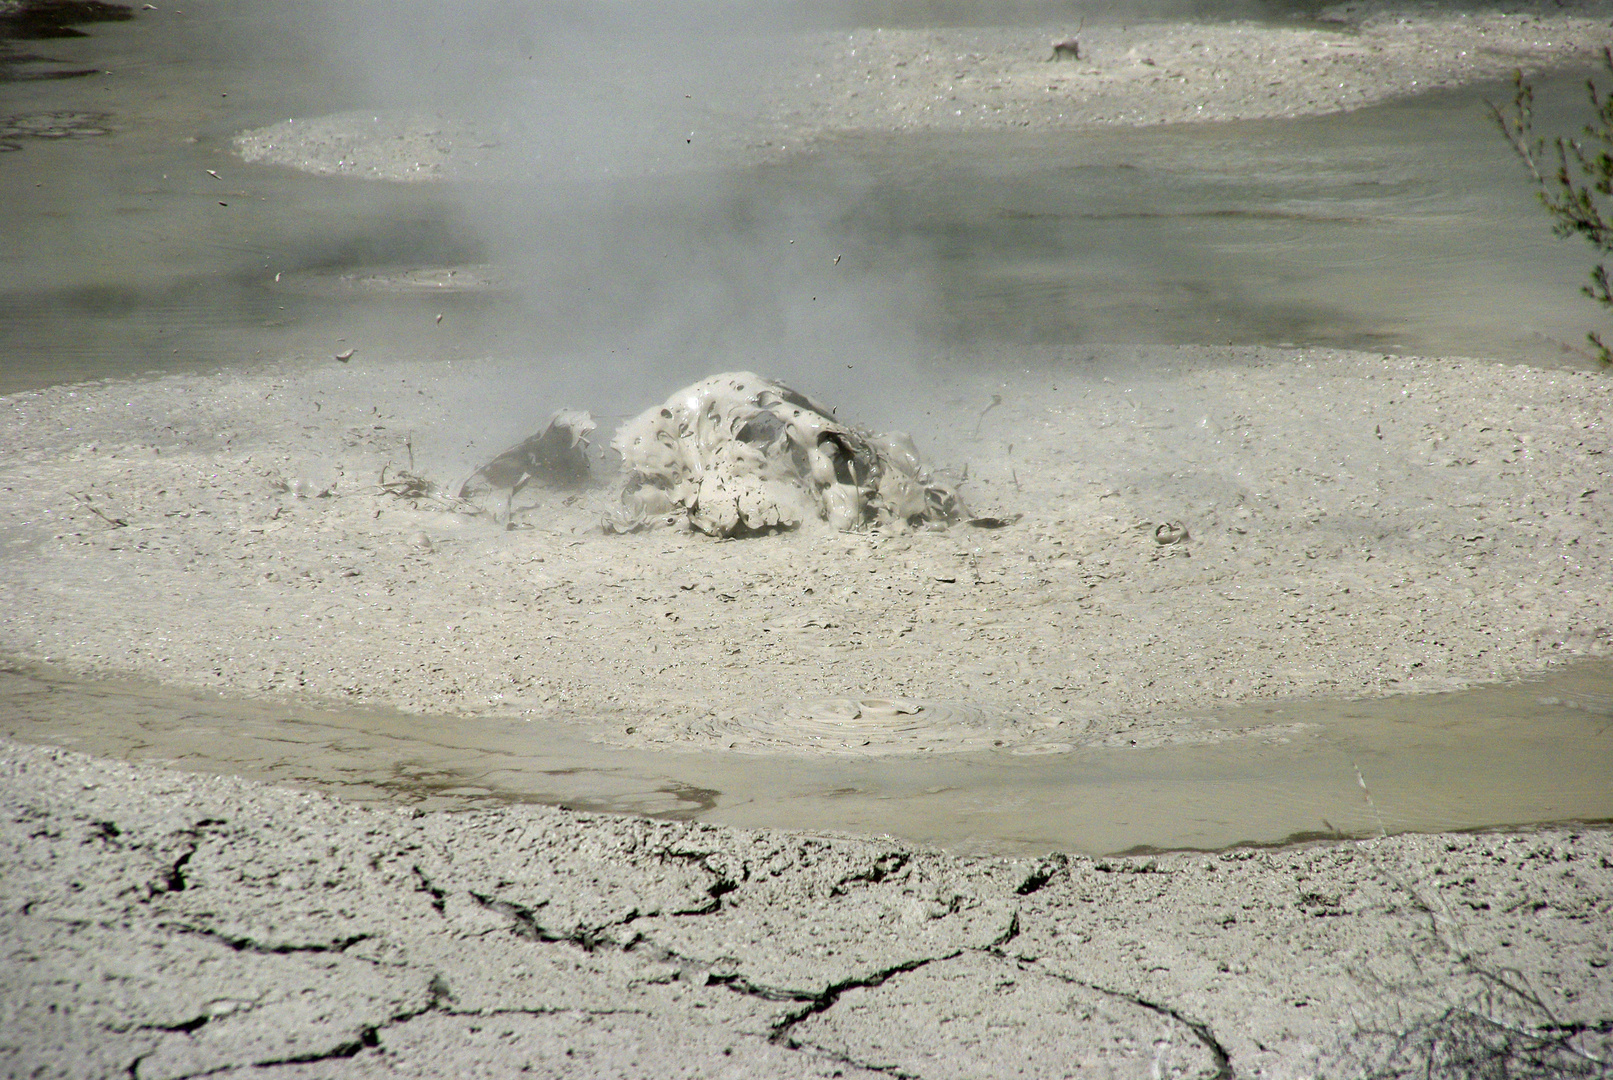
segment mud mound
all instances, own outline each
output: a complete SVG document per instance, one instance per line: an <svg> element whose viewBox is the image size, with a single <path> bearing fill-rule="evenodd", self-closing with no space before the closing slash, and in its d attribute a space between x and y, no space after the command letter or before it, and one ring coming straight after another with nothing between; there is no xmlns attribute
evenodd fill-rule
<svg viewBox="0 0 1613 1080"><path fill-rule="evenodd" d="M905 433L879 434L840 423L832 410L781 384L746 371L716 375L683 389L623 425L610 443L623 460L619 504L607 516L606 527L618 532L635 531L661 518L683 514L694 528L713 536L749 535L821 520L842 531L875 524L916 526L957 521L961 509L955 493L932 476Z"/></svg>

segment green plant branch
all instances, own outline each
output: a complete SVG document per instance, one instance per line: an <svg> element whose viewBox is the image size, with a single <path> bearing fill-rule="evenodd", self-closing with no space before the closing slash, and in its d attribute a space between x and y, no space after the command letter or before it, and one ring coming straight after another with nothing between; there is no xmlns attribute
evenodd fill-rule
<svg viewBox="0 0 1613 1080"><path fill-rule="evenodd" d="M1587 91L1595 119L1582 130L1582 139L1560 134L1551 141L1552 155L1548 155L1546 139L1535 136L1533 125L1534 90L1520 72L1514 73L1514 100L1506 108L1487 102L1491 116L1538 186L1537 197L1554 221L1553 232L1560 237L1582 236L1602 256L1613 252L1613 91L1601 93L1593 79L1587 79ZM1613 310L1613 290L1605 260L1590 271L1590 282L1581 291L1595 302ZM1586 335L1596 351L1596 359L1604 366L1613 366L1613 352L1596 331ZM1613 46L1603 49L1603 64L1613 76ZM1554 155L1555 167L1542 168Z"/></svg>

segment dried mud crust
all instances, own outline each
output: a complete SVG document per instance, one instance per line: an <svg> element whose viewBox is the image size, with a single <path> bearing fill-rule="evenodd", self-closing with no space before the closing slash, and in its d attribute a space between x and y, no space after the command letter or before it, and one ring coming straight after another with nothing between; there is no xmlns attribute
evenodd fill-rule
<svg viewBox="0 0 1613 1080"><path fill-rule="evenodd" d="M443 117L376 111L352 111L311 118L294 118L241 133L233 141L234 150L244 161L277 164L313 174L399 182L425 182L452 179L479 165L482 155L496 147L496 139L465 124Z"/></svg>
<svg viewBox="0 0 1613 1080"><path fill-rule="evenodd" d="M335 1077L460 1075L869 1077L1070 1076L1072 1071L1125 1077L1602 1076L1613 1049L1612 837L1606 831L1554 829L1508 836L1421 836L1284 849L1126 858L958 858L892 841L595 817L536 807L453 813L363 809L314 795L0 741L0 938L9 946L0 964L0 1072L11 1075Z"/></svg>
<svg viewBox="0 0 1613 1080"><path fill-rule="evenodd" d="M354 364L53 389L9 398L0 436L0 652L89 673L128 673L234 693L384 704L422 713L495 713L604 722L619 742L801 752L837 745L918 751L992 743L1030 747L1189 737L1174 720L1241 701L1439 690L1521 675L1612 647L1608 468L1613 384L1599 374L1343 353L1167 349L1174 372L1130 380L1117 372L1148 359L1135 350L1045 357L1011 377L954 377L907 401L931 427L913 429L927 458L969 473L962 492L978 512L1025 515L1008 527L837 533L821 527L728 542L674 528L616 537L601 530L603 496L529 489L517 501L513 532L428 495L419 475L452 481L470 470L453 452L484 421L457 403L496 374L459 366ZM901 700L937 709L928 735ZM1161 523L1185 524L1189 539L1160 545ZM872 416L869 422L907 427L910 416Z"/></svg>
<svg viewBox="0 0 1613 1080"><path fill-rule="evenodd" d="M1613 32L1613 3L1597 2L1446 14L1431 8L1358 3L1335 5L1321 25L1286 27L1245 23L1103 23L1087 26L1080 35L1081 60L1050 62L1051 42L1074 28L962 30L863 30L820 40L802 52L774 119L779 137L862 131L1045 129L1291 117L1341 112L1410 95L1595 60Z"/></svg>

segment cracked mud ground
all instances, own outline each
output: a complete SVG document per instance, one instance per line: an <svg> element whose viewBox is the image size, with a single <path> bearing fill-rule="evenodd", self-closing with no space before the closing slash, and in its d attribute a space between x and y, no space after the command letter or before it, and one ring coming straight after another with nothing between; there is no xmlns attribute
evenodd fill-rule
<svg viewBox="0 0 1613 1080"><path fill-rule="evenodd" d="M1286 849L1100 860L960 858L889 841L596 817L537 807L451 814L360 807L232 778L198 778L51 749L0 744L0 1072L7 1076L276 1077L499 1075L612 1076L1031 1076L1210 1077L1391 1074L1409 1048L1531 1046L1556 1075L1602 1075L1613 1052L1613 834L1599 831L1420 837Z"/></svg>

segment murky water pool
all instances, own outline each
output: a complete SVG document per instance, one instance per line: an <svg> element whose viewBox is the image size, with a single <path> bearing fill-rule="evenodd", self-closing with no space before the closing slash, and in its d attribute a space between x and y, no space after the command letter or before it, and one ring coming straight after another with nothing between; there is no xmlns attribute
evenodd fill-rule
<svg viewBox="0 0 1613 1080"><path fill-rule="evenodd" d="M1579 294L1587 253L1552 237L1520 171L1488 122L1483 99L1508 100L1508 87L1485 86L1326 118L991 139L931 138L877 149L884 205L857 212L858 223L883 239L922 234L937 255L930 319L953 334L986 340L1321 345L1428 355L1471 355L1551 363L1566 355L1558 342L1580 346L1598 317ZM1572 101L1584 86L1558 80L1541 89L1541 100Z"/></svg>
<svg viewBox="0 0 1613 1080"><path fill-rule="evenodd" d="M1613 664L1574 666L1542 680L1457 693L1373 701L1259 705L1184 724L1203 739L1195 745L1077 747L1066 753L1023 756L1002 752L859 758L630 751L594 743L590 725L493 718L432 718L377 711L335 711L236 701L135 683L81 682L22 667L0 672L0 734L110 756L315 787L351 799L450 809L527 802L750 826L885 833L964 851L1035 852L1056 849L1105 854L1141 848L1211 848L1319 837L1462 829L1557 821L1613 821Z"/></svg>
<svg viewBox="0 0 1613 1080"><path fill-rule="evenodd" d="M184 20L141 18L43 48L65 68L90 65L110 75L34 79L0 86L9 151L0 161L0 393L71 380L222 367L288 355L323 360L347 347L404 358L531 357L531 365L592 363L612 378L800 354L857 359L893 378L934 358L940 341L1007 346L1025 342L1294 343L1567 363L1598 315L1576 292L1590 261L1577 246L1554 239L1481 105L1506 88L1481 87L1324 119L1059 135L846 139L799 160L605 185L502 180L477 187L407 186L309 176L232 158L228 140L241 128L355 106L365 88L326 65L295 30L303 6L221 3ZM1088 747L1037 758L991 753L864 761L626 751L591 742L589 726L341 712L228 701L133 684L79 682L20 668L0 675L0 732L95 752L324 787L352 798L448 807L523 801L746 824L887 832L962 849L1112 851L1613 817L1613 666L1601 662L1517 686L1376 702L1263 705L1192 723L1205 733L1259 729L1281 733L1170 747ZM1541 80L1542 126L1562 129L1579 79Z"/></svg>

